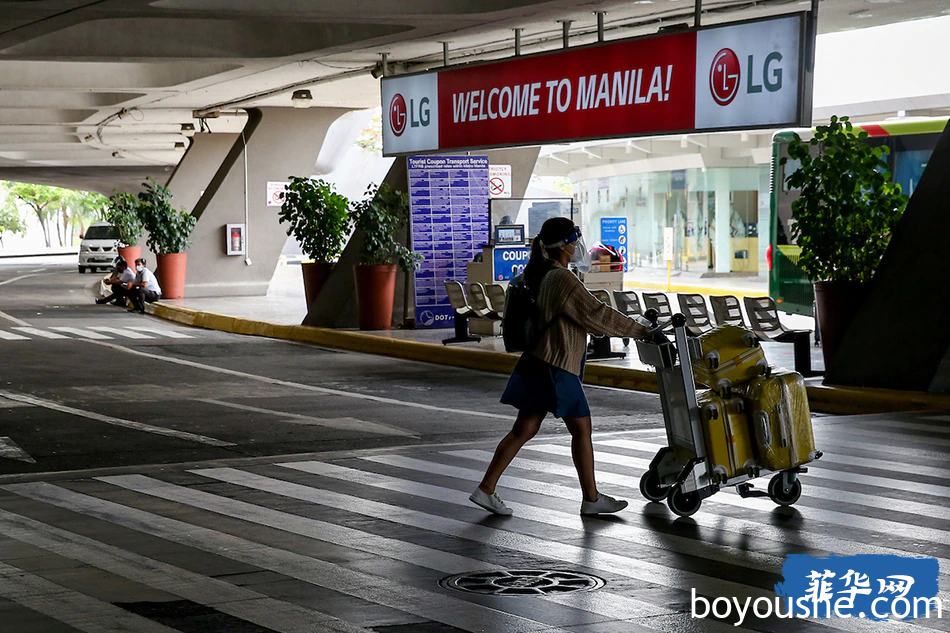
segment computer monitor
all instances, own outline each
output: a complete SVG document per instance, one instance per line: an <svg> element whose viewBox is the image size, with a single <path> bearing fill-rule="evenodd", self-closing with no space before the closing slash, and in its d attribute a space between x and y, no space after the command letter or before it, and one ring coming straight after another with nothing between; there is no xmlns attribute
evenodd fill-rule
<svg viewBox="0 0 950 633"><path fill-rule="evenodd" d="M494 243L497 245L525 245L524 225L497 225L494 231Z"/></svg>

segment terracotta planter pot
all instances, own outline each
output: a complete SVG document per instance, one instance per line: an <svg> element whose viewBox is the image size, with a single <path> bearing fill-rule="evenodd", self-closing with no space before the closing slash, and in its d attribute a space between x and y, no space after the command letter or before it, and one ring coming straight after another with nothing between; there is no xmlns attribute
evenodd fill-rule
<svg viewBox="0 0 950 633"><path fill-rule="evenodd" d="M334 269L335 264L329 263L305 262L301 264L304 283L307 306L309 307L317 298L324 285Z"/></svg>
<svg viewBox="0 0 950 633"><path fill-rule="evenodd" d="M391 328L397 267L393 265L358 265L353 267L359 311L359 325L361 330L385 330Z"/></svg>
<svg viewBox="0 0 950 633"><path fill-rule="evenodd" d="M826 371L830 368L846 332L868 293L868 285L860 282L815 282L814 287L817 309L817 321L821 336L823 355Z"/></svg>
<svg viewBox="0 0 950 633"><path fill-rule="evenodd" d="M162 299L178 299L183 298L186 272L187 253L177 253L173 254L157 255L158 263L156 272L162 291Z"/></svg>
<svg viewBox="0 0 950 633"><path fill-rule="evenodd" d="M141 257L141 247L137 245L130 246L118 247L118 253L127 263L129 267L134 269L135 264L135 260Z"/></svg>

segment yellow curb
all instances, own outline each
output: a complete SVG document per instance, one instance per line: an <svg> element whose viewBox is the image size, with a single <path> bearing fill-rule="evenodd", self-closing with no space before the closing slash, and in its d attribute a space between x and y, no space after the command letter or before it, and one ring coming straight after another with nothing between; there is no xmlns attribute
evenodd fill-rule
<svg viewBox="0 0 950 633"><path fill-rule="evenodd" d="M766 287L761 290L745 289L673 283L667 288L667 283L657 282L624 281L624 290L654 290L666 292L689 293L707 295L732 295L741 300L745 297L753 297L764 296L768 294Z"/></svg>
<svg viewBox="0 0 950 633"><path fill-rule="evenodd" d="M516 354L449 346L433 343L393 338L359 332L298 325L284 325L205 312L177 306L155 303L148 310L155 316L181 324L234 333L301 342L350 351L504 374L511 373L518 358ZM915 392L808 384L806 388L811 411L843 415L912 411L950 410L950 396ZM591 363L586 366L584 383L651 393L658 393L656 374L650 371Z"/></svg>

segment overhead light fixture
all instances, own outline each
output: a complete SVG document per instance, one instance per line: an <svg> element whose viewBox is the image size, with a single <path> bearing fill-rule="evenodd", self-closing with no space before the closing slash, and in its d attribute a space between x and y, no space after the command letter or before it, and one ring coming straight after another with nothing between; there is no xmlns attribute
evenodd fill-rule
<svg viewBox="0 0 950 633"><path fill-rule="evenodd" d="M307 108L311 107L313 100L310 90L305 89L294 91L291 100L294 108Z"/></svg>
<svg viewBox="0 0 950 633"><path fill-rule="evenodd" d="M194 124L190 123L185 123L181 125L181 132L184 136L189 137L194 136L196 132Z"/></svg>
<svg viewBox="0 0 950 633"><path fill-rule="evenodd" d="M113 151L112 156L114 158L119 158L121 155L119 151Z"/></svg>
<svg viewBox="0 0 950 633"><path fill-rule="evenodd" d="M127 109L123 108L118 112L118 117L121 119L127 118L130 114L130 113Z"/></svg>
<svg viewBox="0 0 950 633"><path fill-rule="evenodd" d="M83 140L86 142L92 142L94 139L95 138L91 135L86 135Z"/></svg>
<svg viewBox="0 0 950 633"><path fill-rule="evenodd" d="M175 151L180 152L184 152L186 148L186 143L184 142L178 141L180 142L175 142L174 149L175 147Z"/></svg>

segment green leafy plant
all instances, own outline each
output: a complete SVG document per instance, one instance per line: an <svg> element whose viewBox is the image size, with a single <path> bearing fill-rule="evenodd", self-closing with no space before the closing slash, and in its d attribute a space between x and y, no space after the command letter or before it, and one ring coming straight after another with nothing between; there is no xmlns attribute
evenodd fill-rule
<svg viewBox="0 0 950 633"><path fill-rule="evenodd" d="M119 192L114 190L113 196L109 197L104 219L115 227L122 245L131 246L136 245L140 238L144 229L139 209L139 199L129 192Z"/></svg>
<svg viewBox="0 0 950 633"><path fill-rule="evenodd" d="M278 215L280 222L290 224L286 234L294 236L307 256L319 263L331 263L339 257L351 228L352 222L348 209L349 205L348 199L336 192L331 184L323 180L315 180L308 178L290 177L290 184L284 195L284 201Z"/></svg>
<svg viewBox="0 0 950 633"><path fill-rule="evenodd" d="M138 194L138 212L144 226L149 233L147 240L148 247L154 252L161 255L185 252L192 245L189 237L198 219L183 209L174 209L170 202L172 195L168 189L151 178L143 184L143 191Z"/></svg>
<svg viewBox="0 0 950 633"><path fill-rule="evenodd" d="M384 183L378 187L371 184L366 191L366 198L354 204L352 211L356 228L363 230L364 238L360 256L360 265L386 265L397 264L406 272L417 270L423 257L413 252L396 239L398 232L409 224L409 210L408 195L393 189L388 184Z"/></svg>
<svg viewBox="0 0 950 633"><path fill-rule="evenodd" d="M872 147L863 141L868 137L866 132L855 133L847 117L832 117L829 125L817 127L813 138L805 143L797 134L788 147L789 158L800 162L800 168L785 179L789 186L800 190L800 197L792 203L792 235L802 250L798 264L814 281L867 281L871 279L888 245L892 231L899 221L908 200L897 183L893 183L884 158L888 151L886 147Z"/></svg>

